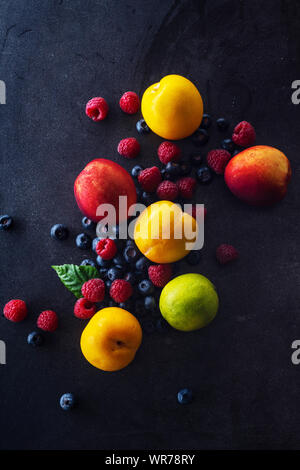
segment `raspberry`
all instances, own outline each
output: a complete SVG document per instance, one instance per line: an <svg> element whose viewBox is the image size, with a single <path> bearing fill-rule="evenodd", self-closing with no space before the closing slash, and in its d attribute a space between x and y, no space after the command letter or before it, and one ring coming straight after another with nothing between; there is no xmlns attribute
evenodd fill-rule
<svg viewBox="0 0 300 470"><path fill-rule="evenodd" d="M74 308L74 314L77 318L84 319L88 319L92 317L96 312L96 305L92 302L91 302L84 298L81 298L76 301Z"/></svg>
<svg viewBox="0 0 300 470"><path fill-rule="evenodd" d="M185 199L191 199L193 196L194 191L196 183L196 179L191 177L183 177L177 181L177 185L179 190L180 196Z"/></svg>
<svg viewBox="0 0 300 470"><path fill-rule="evenodd" d="M13 299L8 302L4 307L3 311L5 318L13 322L19 322L23 320L27 315L27 308L26 303L22 300L17 299Z"/></svg>
<svg viewBox="0 0 300 470"><path fill-rule="evenodd" d="M133 292L133 290L131 284L127 281L123 279L118 279L114 281L113 282L110 288L110 295L113 300L118 303L126 302L131 296Z"/></svg>
<svg viewBox="0 0 300 470"><path fill-rule="evenodd" d="M168 283L171 278L172 274L172 265L168 264L161 264L159 265L152 265L148 268L148 272L149 278L154 285L158 287L163 287Z"/></svg>
<svg viewBox="0 0 300 470"><path fill-rule="evenodd" d="M140 100L138 96L135 92L129 91L123 94L119 102L120 107L122 111L128 114L133 114L137 113L140 107Z"/></svg>
<svg viewBox="0 0 300 470"><path fill-rule="evenodd" d="M81 289L82 294L84 298L91 302L99 302L103 301L105 294L105 285L103 280L102 279L94 278L95 279L91 279L84 283Z"/></svg>
<svg viewBox="0 0 300 470"><path fill-rule="evenodd" d="M125 157L125 158L132 159L137 157L140 151L140 145L136 138L130 137L131 138L126 138L120 141L117 149L119 154Z"/></svg>
<svg viewBox="0 0 300 470"><path fill-rule="evenodd" d="M216 253L216 257L219 263L222 264L226 264L238 258L239 254L237 250L231 245L226 244L222 244L217 248Z"/></svg>
<svg viewBox="0 0 300 470"><path fill-rule="evenodd" d="M211 150L207 155L207 163L210 168L218 174L224 174L225 168L228 162L231 158L231 154L227 150L221 149L214 149L216 150Z"/></svg>
<svg viewBox="0 0 300 470"><path fill-rule="evenodd" d="M246 121L243 121L236 125L234 129L232 137L233 142L237 145L243 147L247 147L253 145L255 141L256 137L255 129L254 128L250 123Z"/></svg>
<svg viewBox="0 0 300 470"><path fill-rule="evenodd" d="M138 178L139 183L146 192L155 192L162 179L160 171L157 167L153 166L155 167L147 168L145 169L140 172Z"/></svg>
<svg viewBox="0 0 300 470"><path fill-rule="evenodd" d="M161 162L166 165L168 162L173 161L177 162L180 160L181 152L180 148L175 144L171 142L165 141L163 142L162 142L158 148L158 156Z"/></svg>
<svg viewBox="0 0 300 470"><path fill-rule="evenodd" d="M52 332L56 330L58 326L58 319L57 315L54 311L50 310L45 310L47 311L42 311L37 320L37 327L45 331Z"/></svg>
<svg viewBox="0 0 300 470"><path fill-rule="evenodd" d="M105 99L101 97L93 97L86 105L86 115L94 121L98 122L106 118L107 114L108 114L109 108L107 103Z"/></svg>
<svg viewBox="0 0 300 470"><path fill-rule="evenodd" d="M177 185L173 182L166 180L160 183L157 189L157 195L159 199L172 201L176 199L178 195L178 189Z"/></svg>
<svg viewBox="0 0 300 470"><path fill-rule="evenodd" d="M115 242L111 239L107 238L104 238L99 240L96 246L95 250L98 255L103 259L105 260L109 260L113 258L117 252L117 247Z"/></svg>

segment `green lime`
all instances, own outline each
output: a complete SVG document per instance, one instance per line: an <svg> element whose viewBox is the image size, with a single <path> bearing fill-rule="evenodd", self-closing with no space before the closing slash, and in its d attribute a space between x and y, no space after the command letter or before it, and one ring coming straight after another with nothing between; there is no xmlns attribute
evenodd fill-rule
<svg viewBox="0 0 300 470"><path fill-rule="evenodd" d="M162 290L159 303L161 314L170 325L178 330L187 331L192 331L204 327L213 320L217 312L219 304L219 300L218 295L214 286L205 276L194 273L178 276L169 282Z"/></svg>

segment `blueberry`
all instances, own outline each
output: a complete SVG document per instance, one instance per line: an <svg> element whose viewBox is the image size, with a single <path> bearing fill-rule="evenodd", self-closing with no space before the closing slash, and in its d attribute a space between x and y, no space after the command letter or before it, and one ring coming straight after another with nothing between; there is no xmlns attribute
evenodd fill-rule
<svg viewBox="0 0 300 470"><path fill-rule="evenodd" d="M61 224L55 224L51 229L50 234L53 239L60 240L66 240L69 234L68 228L65 225Z"/></svg>
<svg viewBox="0 0 300 470"><path fill-rule="evenodd" d="M235 150L235 146L234 142L230 139L224 139L221 143L221 147L226 150L230 152L231 153Z"/></svg>
<svg viewBox="0 0 300 470"><path fill-rule="evenodd" d="M116 302L111 299L112 300L109 300L108 306L111 307L117 307L118 305Z"/></svg>
<svg viewBox="0 0 300 470"><path fill-rule="evenodd" d="M127 272L124 277L124 279L131 283L133 285L137 284L139 282L140 278L138 275L140 273L128 272ZM143 275L142 272L141 275Z"/></svg>
<svg viewBox="0 0 300 470"><path fill-rule="evenodd" d="M133 167L131 171L131 174L133 178L138 178L139 174L143 169L144 171L144 167L140 165L137 165Z"/></svg>
<svg viewBox="0 0 300 470"><path fill-rule="evenodd" d="M123 270L119 267L116 266L111 268L107 271L107 274L108 280L113 281L117 279L121 279L122 278L124 274Z"/></svg>
<svg viewBox="0 0 300 470"><path fill-rule="evenodd" d="M181 167L179 163L173 162L168 162L165 168L166 172L170 177L172 180L173 178L175 179L179 176L180 176L181 171Z"/></svg>
<svg viewBox="0 0 300 470"><path fill-rule="evenodd" d="M91 239L89 235L85 233L80 233L82 234L77 235L76 240L76 246L81 249L89 249L91 246Z"/></svg>
<svg viewBox="0 0 300 470"><path fill-rule="evenodd" d="M150 264L147 258L143 257L140 257L137 261L135 265L137 271L147 272Z"/></svg>
<svg viewBox="0 0 300 470"><path fill-rule="evenodd" d="M71 393L66 393L62 395L60 399L60 406L63 410L67 411L73 408L75 404L75 398L73 394Z"/></svg>
<svg viewBox="0 0 300 470"><path fill-rule="evenodd" d="M135 244L134 240L130 239L129 238L126 242L126 246L135 246Z"/></svg>
<svg viewBox="0 0 300 470"><path fill-rule="evenodd" d="M203 158L199 153L194 153L190 155L190 161L193 167L199 167L201 165Z"/></svg>
<svg viewBox="0 0 300 470"><path fill-rule="evenodd" d="M159 318L156 322L156 327L157 331L162 332L166 330L168 325L166 321L162 318Z"/></svg>
<svg viewBox="0 0 300 470"><path fill-rule="evenodd" d="M212 178L212 173L210 169L206 166L201 166L197 171L197 178L200 183L205 184L210 182Z"/></svg>
<svg viewBox="0 0 300 470"><path fill-rule="evenodd" d="M96 248L97 244L100 240L101 239L97 237L93 239L92 242L92 248L94 252L96 252Z"/></svg>
<svg viewBox="0 0 300 470"><path fill-rule="evenodd" d="M83 228L88 229L95 229L96 227L96 223L89 219L90 218L84 217L82 219L82 224Z"/></svg>
<svg viewBox="0 0 300 470"><path fill-rule="evenodd" d="M141 134L145 134L150 132L150 129L146 123L144 119L139 119L141 120L137 121L136 126L137 131Z"/></svg>
<svg viewBox="0 0 300 470"><path fill-rule="evenodd" d="M150 320L146 320L142 322L142 326L143 332L145 332L147 334L152 334L155 330L155 324Z"/></svg>
<svg viewBox="0 0 300 470"><path fill-rule="evenodd" d="M43 342L43 336L39 333L34 331L29 334L27 338L27 343L32 346L35 347L41 346Z"/></svg>
<svg viewBox="0 0 300 470"><path fill-rule="evenodd" d="M154 297L152 296L147 296L146 298L145 296L144 305L146 310L148 310L152 311L156 309L156 301Z"/></svg>
<svg viewBox="0 0 300 470"><path fill-rule="evenodd" d="M180 163L180 175L182 176L186 176L190 174L192 169L191 164L188 162L184 161Z"/></svg>
<svg viewBox="0 0 300 470"><path fill-rule="evenodd" d="M142 190L140 187L136 187L137 201L140 201L142 198L143 191Z"/></svg>
<svg viewBox="0 0 300 470"><path fill-rule="evenodd" d="M100 267L102 268L99 268L99 274L101 278L102 279L106 279L108 270L107 268Z"/></svg>
<svg viewBox="0 0 300 470"><path fill-rule="evenodd" d="M229 122L224 118L218 118L216 122L219 129L222 131L226 130L229 126Z"/></svg>
<svg viewBox="0 0 300 470"><path fill-rule="evenodd" d="M11 216L7 215L1 215L0 218L0 230L6 230L10 229L13 224L13 218Z"/></svg>
<svg viewBox="0 0 300 470"><path fill-rule="evenodd" d="M146 205L150 205L156 201L155 196L151 193L150 193L144 191L141 198L142 202Z"/></svg>
<svg viewBox="0 0 300 470"><path fill-rule="evenodd" d="M111 286L113 281L109 279L107 279L105 283L107 289L109 290Z"/></svg>
<svg viewBox="0 0 300 470"><path fill-rule="evenodd" d="M192 402L193 398L193 394L189 389L185 388L185 389L180 390L177 395L178 402L181 404L188 404Z"/></svg>
<svg viewBox="0 0 300 470"><path fill-rule="evenodd" d="M200 251L195 251L193 250L187 255L185 259L188 264L194 266L192 265L196 265L200 262L201 256Z"/></svg>
<svg viewBox="0 0 300 470"><path fill-rule="evenodd" d="M205 129L201 128L200 128L193 134L192 139L192 141L195 146L200 146L204 145L208 142L209 138L209 134L208 133Z"/></svg>
<svg viewBox="0 0 300 470"><path fill-rule="evenodd" d="M95 267L96 265L94 261L88 259L84 259L81 263L81 266L91 266Z"/></svg>
<svg viewBox="0 0 300 470"><path fill-rule="evenodd" d="M125 302L121 302L123 303L118 304L119 308L121 308L130 312L132 309L132 303L131 299L130 299Z"/></svg>
<svg viewBox="0 0 300 470"><path fill-rule="evenodd" d="M154 287L150 280L146 279L145 279L141 281L138 286L139 292L144 295L149 295L153 293L154 291Z"/></svg>
<svg viewBox="0 0 300 470"><path fill-rule="evenodd" d="M116 255L113 259L113 264L116 265L123 267L125 263L125 261L122 255Z"/></svg>
<svg viewBox="0 0 300 470"><path fill-rule="evenodd" d="M212 119L210 115L208 114L203 114L203 116L202 121L200 126L204 129L208 129L211 125L212 123Z"/></svg>
<svg viewBox="0 0 300 470"><path fill-rule="evenodd" d="M105 260L100 256L98 255L96 259L97 264L102 268L107 268L111 266L111 260Z"/></svg>
<svg viewBox="0 0 300 470"><path fill-rule="evenodd" d="M123 254L124 258L127 263L132 263L136 261L139 255L137 248L133 245L127 245L124 250Z"/></svg>

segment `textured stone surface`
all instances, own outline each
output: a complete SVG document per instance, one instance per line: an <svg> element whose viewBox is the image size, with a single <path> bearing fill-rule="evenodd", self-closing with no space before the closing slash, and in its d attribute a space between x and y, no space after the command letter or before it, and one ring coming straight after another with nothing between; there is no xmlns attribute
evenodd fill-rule
<svg viewBox="0 0 300 470"><path fill-rule="evenodd" d="M300 78L299 6L297 1L168 1L133 1L49 0L44 2L14 0L1 2L0 35L0 77L7 85L7 104L0 106L0 212L15 216L15 229L0 236L0 305L15 297L28 301L30 316L23 324L13 325L0 318L0 337L7 343L7 365L0 366L1 406L0 420L1 448L50 449L128 449L299 448L299 405L300 369L290 363L291 342L300 337L299 303L299 128L300 108L291 103L291 82ZM293 175L287 197L279 206L266 210L247 207L233 197L219 177L209 187L198 189L198 201L206 204L208 210L205 245L198 271L210 278L218 288L221 301L220 312L212 324L201 331L187 334L174 331L146 336L139 354L131 366L117 373L102 373L87 364L80 352L79 339L84 324L72 317L74 299L59 282L49 265L70 262L79 263L86 255L75 247L74 236L81 231L81 218L73 196L73 182L80 170L94 157L108 157L129 168L134 164L119 157L116 148L120 138L135 136L136 117L122 115L117 100L126 89L142 93L149 84L169 73L178 73L194 80L203 95L206 110L216 118L226 116L232 125L244 118L255 125L258 143L279 147L291 159ZM60 316L60 330L48 336L45 346L38 351L27 347L26 340L40 311L51 308ZM110 118L99 124L92 123L84 115L84 104L94 95L104 96L110 104ZM242 254L237 263L221 268L214 259L214 248L222 242L232 243ZM161 139L151 134L140 138L143 154L136 162L151 166L156 162L155 153ZM67 415L59 409L59 395L70 390L78 397L79 407ZM48 234L53 223L66 223L72 232L69 240L61 243L53 241ZM191 406L178 406L176 392L186 386L192 388L197 399ZM223 137L214 126L207 150L217 146ZM187 140L181 145L187 154L193 147Z"/></svg>

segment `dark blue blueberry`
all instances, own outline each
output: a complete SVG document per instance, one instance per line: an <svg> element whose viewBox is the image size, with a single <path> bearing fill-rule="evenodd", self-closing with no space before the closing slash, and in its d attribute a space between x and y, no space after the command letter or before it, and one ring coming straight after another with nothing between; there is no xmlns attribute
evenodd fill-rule
<svg viewBox="0 0 300 470"><path fill-rule="evenodd" d="M64 411L68 411L72 409L75 405L75 398L73 394L71 393L66 393L62 395L60 399L60 406Z"/></svg>
<svg viewBox="0 0 300 470"><path fill-rule="evenodd" d="M147 334L152 334L155 330L155 324L150 320L144 320L142 323L142 330Z"/></svg>
<svg viewBox="0 0 300 470"><path fill-rule="evenodd" d="M113 259L113 264L116 265L123 267L125 265L125 261L122 255L116 255Z"/></svg>
<svg viewBox="0 0 300 470"><path fill-rule="evenodd" d="M156 322L156 327L157 331L162 332L166 330L167 330L168 326L167 322L162 318L159 318Z"/></svg>
<svg viewBox="0 0 300 470"><path fill-rule="evenodd" d="M143 169L144 171L144 167L140 165L137 165L133 167L131 171L131 174L133 178L138 178L139 174Z"/></svg>
<svg viewBox="0 0 300 470"><path fill-rule="evenodd" d="M82 219L82 224L83 228L88 229L95 229L96 227L96 223L89 219L88 217L84 216Z"/></svg>
<svg viewBox="0 0 300 470"><path fill-rule="evenodd" d="M145 134L150 132L150 129L146 123L144 119L139 119L141 120L137 121L136 126L137 131L141 134Z"/></svg>
<svg viewBox="0 0 300 470"><path fill-rule="evenodd" d="M41 346L43 343L43 336L39 333L34 331L29 334L27 338L27 343L32 346L35 347Z"/></svg>
<svg viewBox="0 0 300 470"><path fill-rule="evenodd" d="M190 162L184 161L180 163L180 175L182 176L186 176L190 174L192 169Z"/></svg>
<svg viewBox="0 0 300 470"><path fill-rule="evenodd" d="M132 309L132 305L133 307L131 299L129 299L125 302L123 302L118 305L119 307L120 308L121 308L130 312Z"/></svg>
<svg viewBox="0 0 300 470"><path fill-rule="evenodd" d="M53 239L60 240L64 240L68 238L69 232L68 228L65 225L61 224L55 224L51 229L50 234Z"/></svg>
<svg viewBox="0 0 300 470"><path fill-rule="evenodd" d="M169 177L166 179L175 179L180 176L181 172L181 167L179 163L175 162L168 162L165 168L166 172L166 173Z"/></svg>
<svg viewBox="0 0 300 470"><path fill-rule="evenodd" d="M13 218L11 216L7 215L1 215L0 218L0 230L6 230L10 229L13 224Z"/></svg>
<svg viewBox="0 0 300 470"><path fill-rule="evenodd" d="M186 257L185 259L188 264L191 265L195 265L199 264L201 257L200 251L198 251L192 250L194 251L190 251L190 252Z"/></svg>
<svg viewBox="0 0 300 470"><path fill-rule="evenodd" d="M156 201L156 200L155 196L151 193L150 193L143 191L141 199L144 204L146 205L150 205Z"/></svg>
<svg viewBox="0 0 300 470"><path fill-rule="evenodd" d="M81 262L81 266L91 266L95 267L96 265L94 261L93 260L85 259Z"/></svg>
<svg viewBox="0 0 300 470"><path fill-rule="evenodd" d="M138 285L139 292L144 295L149 295L153 293L154 291L154 287L150 280L146 279L143 279Z"/></svg>
<svg viewBox="0 0 300 470"><path fill-rule="evenodd" d="M137 201L141 201L142 197L143 191L140 187L136 187Z"/></svg>
<svg viewBox="0 0 300 470"><path fill-rule="evenodd" d="M127 272L124 277L125 280L129 282L133 285L137 284L137 283L139 280L135 273L133 272Z"/></svg>
<svg viewBox="0 0 300 470"><path fill-rule="evenodd" d="M202 164L203 156L198 153L194 153L190 155L190 161L193 167L198 167Z"/></svg>
<svg viewBox="0 0 300 470"><path fill-rule="evenodd" d="M100 240L101 239L97 237L93 239L92 242L92 248L94 252L96 252L96 248L97 244Z"/></svg>
<svg viewBox="0 0 300 470"><path fill-rule="evenodd" d="M106 279L107 275L107 273L108 269L106 268L100 267L99 270L99 274L101 278L102 279Z"/></svg>
<svg viewBox="0 0 300 470"><path fill-rule="evenodd" d="M234 142L230 139L224 139L221 143L221 147L226 150L230 152L231 153L235 150L235 146Z"/></svg>
<svg viewBox="0 0 300 470"><path fill-rule="evenodd" d="M105 260L100 256L98 255L96 259L96 261L98 265L99 266L103 268L107 268L111 266L111 260Z"/></svg>
<svg viewBox="0 0 300 470"><path fill-rule="evenodd" d="M178 402L181 404L188 404L192 402L193 398L193 394L189 389L185 388L185 389L180 390L177 395Z"/></svg>
<svg viewBox="0 0 300 470"><path fill-rule="evenodd" d="M209 183L212 179L213 176L211 170L206 166L202 166L204 167L200 167L197 171L197 178L199 182L199 183L204 184Z"/></svg>
<svg viewBox="0 0 300 470"><path fill-rule="evenodd" d="M135 246L135 244L134 240L130 239L127 239L126 242L126 246Z"/></svg>
<svg viewBox="0 0 300 470"><path fill-rule="evenodd" d="M154 311L156 308L156 301L154 297L152 296L147 296L146 298L145 296L144 305L146 310Z"/></svg>
<svg viewBox="0 0 300 470"><path fill-rule="evenodd" d="M216 122L218 127L221 131L227 130L229 126L229 122L224 118L218 118Z"/></svg>
<svg viewBox="0 0 300 470"><path fill-rule="evenodd" d="M193 134L192 139L192 141L195 146L200 146L204 145L208 142L209 138L209 134L208 133L205 129L201 128L200 128Z"/></svg>
<svg viewBox="0 0 300 470"><path fill-rule="evenodd" d="M200 127L204 129L206 129L210 128L210 127L212 123L212 119L210 115L208 114L203 114L202 122L201 123Z"/></svg>
<svg viewBox="0 0 300 470"><path fill-rule="evenodd" d="M108 281L107 279L105 283L107 290L108 288L108 292L109 291L113 281L112 281L108 279Z"/></svg>
<svg viewBox="0 0 300 470"><path fill-rule="evenodd" d="M91 246L92 241L89 235L85 233L80 233L82 234L77 235L76 240L76 246L81 249L89 249Z"/></svg>
<svg viewBox="0 0 300 470"><path fill-rule="evenodd" d="M135 245L127 245L124 250L123 254L124 258L127 263L134 263L137 259L139 255L137 248L136 249Z"/></svg>
<svg viewBox="0 0 300 470"><path fill-rule="evenodd" d="M121 267L118 267L117 266L110 268L107 272L107 276L110 281L113 281L117 279L122 279L124 274L124 273Z"/></svg>
<svg viewBox="0 0 300 470"><path fill-rule="evenodd" d="M137 271L148 272L148 268L150 264L150 263L148 259L144 257L140 257L137 261L135 265Z"/></svg>

